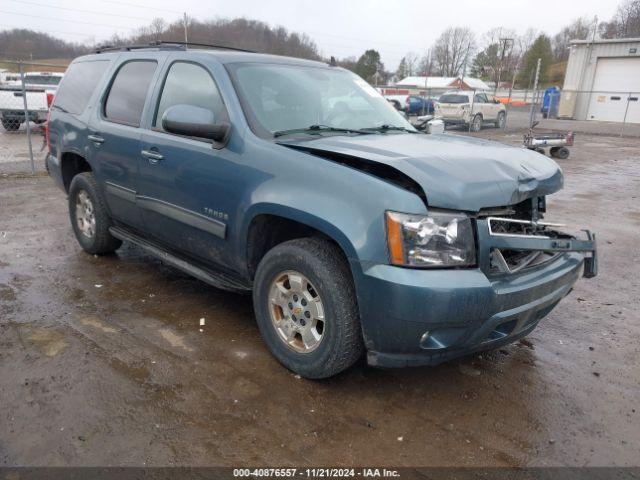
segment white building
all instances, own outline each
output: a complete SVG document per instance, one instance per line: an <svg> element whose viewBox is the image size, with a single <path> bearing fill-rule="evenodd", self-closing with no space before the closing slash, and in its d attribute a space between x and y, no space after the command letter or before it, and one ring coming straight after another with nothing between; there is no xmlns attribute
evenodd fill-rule
<svg viewBox="0 0 640 480"><path fill-rule="evenodd" d="M559 110L559 117L580 120L591 120L640 123L640 38L628 38L590 41L584 40L571 42L570 53Z"/></svg>

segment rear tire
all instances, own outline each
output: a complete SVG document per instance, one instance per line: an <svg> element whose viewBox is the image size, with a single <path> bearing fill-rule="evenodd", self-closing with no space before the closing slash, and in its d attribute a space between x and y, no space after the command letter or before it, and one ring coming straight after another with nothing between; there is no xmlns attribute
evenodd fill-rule
<svg viewBox="0 0 640 480"><path fill-rule="evenodd" d="M570 154L570 150L568 148L564 147L551 147L550 152L551 156L558 159L566 159L568 158Z"/></svg>
<svg viewBox="0 0 640 480"><path fill-rule="evenodd" d="M303 377L313 379L330 377L348 368L356 362L364 350L354 286L349 267L340 249L330 241L318 238L301 238L279 244L268 252L259 264L254 281L253 299L254 309L261 334L269 350L284 366Z"/></svg>
<svg viewBox="0 0 640 480"><path fill-rule="evenodd" d="M112 253L120 247L122 242L110 234L109 227L113 224L107 212L106 204L97 185L93 173L85 172L77 175L72 179L69 191L68 201L70 218L73 230L77 240L83 249L88 253L98 255Z"/></svg>

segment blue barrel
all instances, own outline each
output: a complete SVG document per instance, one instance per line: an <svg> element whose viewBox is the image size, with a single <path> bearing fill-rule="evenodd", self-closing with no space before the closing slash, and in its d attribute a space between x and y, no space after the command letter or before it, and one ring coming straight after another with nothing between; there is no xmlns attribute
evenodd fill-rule
<svg viewBox="0 0 640 480"><path fill-rule="evenodd" d="M558 109L560 97L560 89L554 86L546 89L544 93L541 111L544 118L557 118Z"/></svg>

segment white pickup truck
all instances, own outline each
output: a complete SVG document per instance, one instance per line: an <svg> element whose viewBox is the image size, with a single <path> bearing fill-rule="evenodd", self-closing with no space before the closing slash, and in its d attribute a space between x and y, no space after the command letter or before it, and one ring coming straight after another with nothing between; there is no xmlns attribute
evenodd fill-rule
<svg viewBox="0 0 640 480"><path fill-rule="evenodd" d="M51 104L59 83L63 76L63 73L39 72L28 72L24 74L25 80L25 93L20 81L8 82L0 86L0 121L6 131L17 131L21 124L25 122L24 94L26 94L28 116L30 121L37 123L45 123L50 105Z"/></svg>

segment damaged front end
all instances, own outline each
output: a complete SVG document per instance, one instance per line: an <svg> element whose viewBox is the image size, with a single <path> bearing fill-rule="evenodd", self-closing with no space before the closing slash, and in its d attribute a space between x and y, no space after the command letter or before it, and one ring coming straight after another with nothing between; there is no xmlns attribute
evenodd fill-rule
<svg viewBox="0 0 640 480"><path fill-rule="evenodd" d="M566 225L546 222L541 219L545 208L545 197L536 197L508 209L480 212L476 220L478 242L483 248L484 255L480 255L479 260L481 269L490 275L515 274L553 261L562 254L570 252L580 252L584 257L583 277L590 278L597 276L597 247L595 235L588 230L583 230L587 239L581 239L558 230Z"/></svg>

